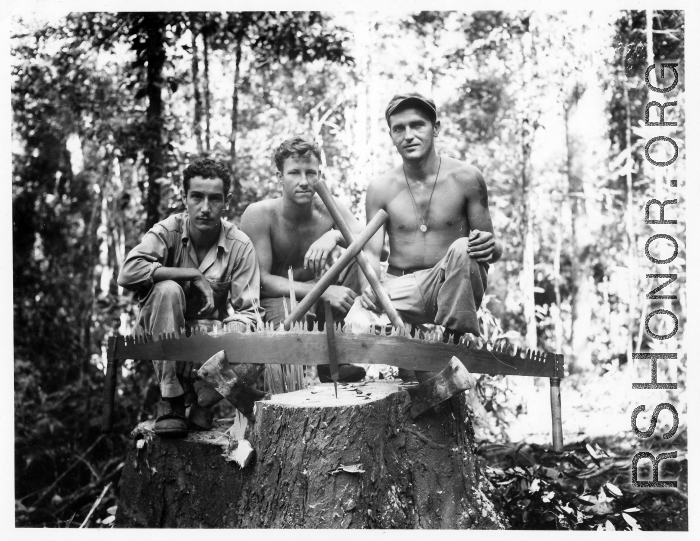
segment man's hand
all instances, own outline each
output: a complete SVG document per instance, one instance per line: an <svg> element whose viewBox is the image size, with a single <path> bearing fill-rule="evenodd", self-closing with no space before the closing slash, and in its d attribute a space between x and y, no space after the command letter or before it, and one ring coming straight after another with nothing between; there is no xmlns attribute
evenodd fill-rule
<svg viewBox="0 0 700 541"><path fill-rule="evenodd" d="M198 313L199 317L208 313L214 308L214 295L213 290L210 284L201 272L200 275L190 281L191 285L197 288L202 294L204 301L204 306Z"/></svg>
<svg viewBox="0 0 700 541"><path fill-rule="evenodd" d="M354 300L358 295L350 289L343 286L338 286L332 285L322 294L321 299L330 301L331 306L333 310L344 314L348 312L352 306Z"/></svg>
<svg viewBox="0 0 700 541"><path fill-rule="evenodd" d="M375 293L371 286L367 286L363 291L360 301L361 304L365 309L376 312L380 312L382 311Z"/></svg>
<svg viewBox="0 0 700 541"><path fill-rule="evenodd" d="M304 269L310 269L316 275L320 275L325 267L326 262L328 257L337 244L338 240L338 230L330 230L315 241L309 248L304 258Z"/></svg>
<svg viewBox="0 0 700 541"><path fill-rule="evenodd" d="M481 262L490 262L496 245L493 234L491 233L474 229L470 234L468 238L469 242L468 252L471 257Z"/></svg>

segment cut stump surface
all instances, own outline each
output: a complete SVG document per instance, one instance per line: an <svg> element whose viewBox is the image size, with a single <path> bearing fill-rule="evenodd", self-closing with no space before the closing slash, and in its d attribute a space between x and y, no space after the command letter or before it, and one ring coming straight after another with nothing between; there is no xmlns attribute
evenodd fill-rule
<svg viewBox="0 0 700 541"><path fill-rule="evenodd" d="M223 437L232 420L217 421L212 431L192 433L185 439L160 439L152 433L152 423L143 423L132 433L137 440L126 461L120 487L120 501L116 525L123 527L348 528L396 528L505 529L505 519L492 500L492 489L480 471L474 454L473 435L464 395L456 396L412 421L410 414L410 395L396 382L363 382L339 386L336 400L332 384L323 384L296 392L274 395L271 400L256 403L256 423L249 426L246 435L256 453L252 464L242 470L224 458L229 438Z"/></svg>

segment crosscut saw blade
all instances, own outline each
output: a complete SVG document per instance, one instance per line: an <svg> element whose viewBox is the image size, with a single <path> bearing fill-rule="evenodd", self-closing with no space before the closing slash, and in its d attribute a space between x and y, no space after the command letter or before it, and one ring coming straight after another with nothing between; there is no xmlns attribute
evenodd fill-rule
<svg viewBox="0 0 700 541"><path fill-rule="evenodd" d="M439 331L420 333L421 338L412 338L408 332L394 328L388 333L387 328L370 326L369 332L357 334L343 330L336 323L335 336L338 363L385 364L409 370L430 371L441 371L453 356L457 357L471 373L481 374L560 378L564 376L563 355L522 349L503 342L492 345L480 338L462 337L459 344L442 342L443 335ZM297 323L287 332L281 326L277 331L269 324L259 327L257 331L236 331L233 326L207 333L194 331L187 337L184 332L163 334L157 337L143 334L135 337L114 336L109 339L108 359L158 360L204 362L219 351L225 350L230 363L246 363L312 365L328 363L329 353L326 333L318 331L315 324L312 330L306 330L306 324Z"/></svg>

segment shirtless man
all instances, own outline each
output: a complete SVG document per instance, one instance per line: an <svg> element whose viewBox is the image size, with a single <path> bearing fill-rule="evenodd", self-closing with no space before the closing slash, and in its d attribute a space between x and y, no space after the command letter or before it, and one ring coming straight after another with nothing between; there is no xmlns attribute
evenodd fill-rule
<svg viewBox="0 0 700 541"><path fill-rule="evenodd" d="M391 139L402 159L402 164L371 181L366 195L366 220L370 221L381 208L389 214L389 220L364 248L370 263L378 274L385 229L389 236L390 251L388 271L384 286L401 317L408 323L432 323L444 326L446 331L454 335L468 332L479 336L477 312L486 289L488 266L500 258L502 250L495 238L488 206L487 189L481 172L473 166L437 153L435 143L440 127L434 102L416 93L394 96L385 112ZM353 309L353 316L362 309L378 312L380 306L371 288L367 286Z"/></svg>
<svg viewBox="0 0 700 541"><path fill-rule="evenodd" d="M261 304L265 310L265 321L272 321L276 328L284 319L284 297L289 307L289 290L288 270L290 266L293 272L295 296L297 300L304 298L312 289L325 268L327 259L337 245L347 248L347 244L319 196L315 194L313 186L320 178L320 151L317 145L298 137L283 142L275 153L276 175L283 188L281 197L251 204L241 217L241 230L249 236L255 248L260 268ZM360 290L360 283L356 263L352 263L340 277L337 285L330 285L315 307L315 316L323 322L323 302L329 300L336 320L342 318L351 307ZM365 371L352 365L340 365L339 378L344 381L356 381L364 377ZM363 228L346 207L338 201L339 210L356 236ZM320 381L330 381L329 365L318 365Z"/></svg>

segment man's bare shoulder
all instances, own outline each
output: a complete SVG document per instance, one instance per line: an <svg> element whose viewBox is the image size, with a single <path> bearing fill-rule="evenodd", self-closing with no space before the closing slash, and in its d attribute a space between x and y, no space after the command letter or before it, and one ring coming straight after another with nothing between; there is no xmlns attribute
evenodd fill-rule
<svg viewBox="0 0 700 541"><path fill-rule="evenodd" d="M270 222L276 214L281 202L281 198L275 198L252 203L247 207L242 216L242 219L253 219L257 221L263 220L266 222Z"/></svg>
<svg viewBox="0 0 700 541"><path fill-rule="evenodd" d="M483 175L478 168L466 162L448 157L444 157L442 166L447 174L453 179L466 187L472 186L477 187L484 181Z"/></svg>
<svg viewBox="0 0 700 541"><path fill-rule="evenodd" d="M380 198L391 193L397 189L399 180L403 179L403 170L401 166L399 166L383 173L372 179L369 184L367 190L367 195Z"/></svg>

